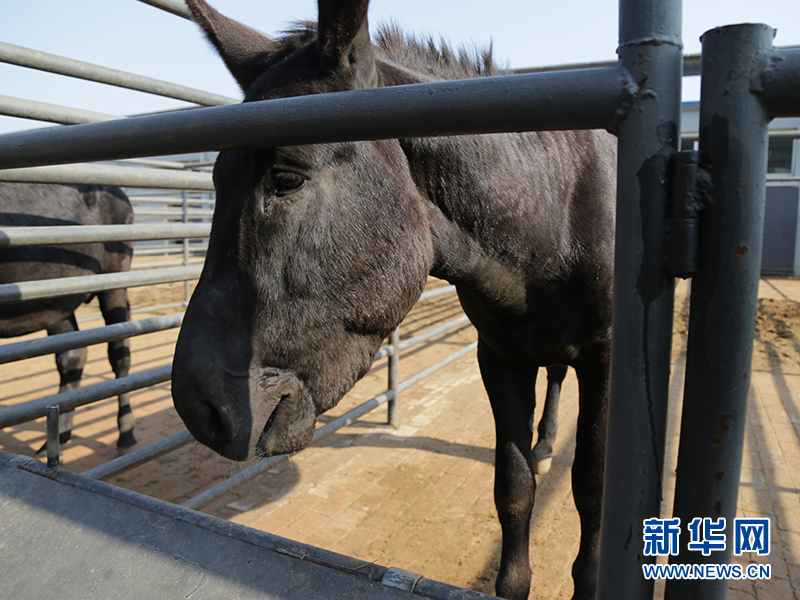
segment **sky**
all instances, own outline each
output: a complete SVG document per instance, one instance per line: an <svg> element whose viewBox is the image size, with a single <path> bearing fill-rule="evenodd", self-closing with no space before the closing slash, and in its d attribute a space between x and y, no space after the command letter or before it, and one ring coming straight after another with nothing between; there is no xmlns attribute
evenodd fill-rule
<svg viewBox="0 0 800 600"><path fill-rule="evenodd" d="M0 22L0 41L48 52L237 98L242 96L222 63L191 22L135 0L0 0L0 6L5 5ZM454 47L493 47L495 61L501 66L516 68L609 60L617 59L617 0L397 0L371 0L369 21L372 32L380 24L395 21L405 32L442 39ZM118 115L129 115L187 106L182 102L0 63L0 94ZM776 46L800 45L800 0L685 0L683 10L684 53L699 53L701 33L717 26L747 22L762 22L777 28ZM219 11L266 33L276 34L297 20L316 20L316 0L210 0ZM0 116L0 134L49 124ZM684 100L699 99L698 78L684 79Z"/></svg>

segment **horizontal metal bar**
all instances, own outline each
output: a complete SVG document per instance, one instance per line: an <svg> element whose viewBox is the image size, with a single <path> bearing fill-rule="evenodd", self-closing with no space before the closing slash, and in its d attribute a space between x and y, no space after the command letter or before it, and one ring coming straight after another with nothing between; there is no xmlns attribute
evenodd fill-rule
<svg viewBox="0 0 800 600"><path fill-rule="evenodd" d="M195 440L187 429L151 444L81 473L83 476L99 480L105 480L134 468L180 448Z"/></svg>
<svg viewBox="0 0 800 600"><path fill-rule="evenodd" d="M374 357L373 356L373 361L376 361L385 358L394 354L394 347L390 344L378 351Z"/></svg>
<svg viewBox="0 0 800 600"><path fill-rule="evenodd" d="M156 169L87 164L72 164L67 165L0 170L0 181L38 183L53 183L75 185L111 185L125 187L188 189L214 191L212 176L205 173L184 171L178 172ZM69 128L54 128L40 131L64 131Z"/></svg>
<svg viewBox="0 0 800 600"><path fill-rule="evenodd" d="M182 503L182 507L198 510L203 507L263 473L273 466L287 459L290 455L284 454L274 456L264 459L233 476L220 482L212 487Z"/></svg>
<svg viewBox="0 0 800 600"><path fill-rule="evenodd" d="M181 199L182 201L182 193L181 191L137 189L138 190L131 190L131 197L136 199L143 198L157 198L164 197L172 199L170 200ZM188 191L187 194L191 200L200 199L211 200L208 196L212 196L214 195L201 191ZM117 161L112 162L123 162L128 159Z"/></svg>
<svg viewBox="0 0 800 600"><path fill-rule="evenodd" d="M187 301L183 301L183 302L161 305L141 307L130 311L131 315L149 313L156 313L164 310L178 308L185 309L188 303ZM96 314L86 317L82 317L77 319L78 324L102 319L102 314Z"/></svg>
<svg viewBox="0 0 800 600"><path fill-rule="evenodd" d="M191 13L183 0L138 0L141 2L170 13L174 15L182 17L193 22L193 18Z"/></svg>
<svg viewBox="0 0 800 600"><path fill-rule="evenodd" d="M142 196L129 193L128 196L131 203L135 208L139 206L148 207L149 204L162 204L172 206L182 206L184 200L179 196ZM215 203L215 199L197 198L188 197L188 204L193 205L213 206Z"/></svg>
<svg viewBox="0 0 800 600"><path fill-rule="evenodd" d="M174 161L151 159L122 159L118 162L125 164L129 164L176 170L181 170L192 167L187 167L187 165L191 163L185 163Z"/></svg>
<svg viewBox="0 0 800 600"><path fill-rule="evenodd" d="M0 429L36 419L45 415L47 406L53 404L58 405L62 412L80 407L97 401L116 396L168 381L171 375L171 365L144 372L58 394L0 409Z"/></svg>
<svg viewBox="0 0 800 600"><path fill-rule="evenodd" d="M423 334L415 338L411 338L399 345L398 352L425 341L430 338L455 328L464 322L468 321L468 317L462 317ZM455 292L455 286L448 286L446 287L428 291L423 293L418 299L418 303ZM394 352L394 348L391 344L378 351L373 359L374 361L391 356Z"/></svg>
<svg viewBox="0 0 800 600"><path fill-rule="evenodd" d="M191 13L183 0L138 0L141 2L191 21L194 21ZM274 39L273 36L257 30L255 30L268 39Z"/></svg>
<svg viewBox="0 0 800 600"><path fill-rule="evenodd" d="M56 297L132 287L137 287L198 279L202 270L202 266L191 266L160 269L142 272L134 272L111 273L79 277L70 277L47 280L31 281L0 285L0 304L6 304L28 300Z"/></svg>
<svg viewBox="0 0 800 600"><path fill-rule="evenodd" d="M180 505L197 510L261 474L279 462L289 457L285 454L268 458L246 469L234 476L225 480ZM349 425L360 417L388 402L394 395L392 391L387 391L367 401L322 427L317 429L312 439L311 444L315 443L344 427ZM477 347L477 343L473 343L422 371L399 384L400 391L404 391L420 381L469 353Z"/></svg>
<svg viewBox="0 0 800 600"><path fill-rule="evenodd" d="M509 73L516 74L537 73L580 69L609 67L615 65L619 61L613 60L599 61L540 66L511 69ZM683 70L683 77L701 75L701 54L684 55Z"/></svg>
<svg viewBox="0 0 800 600"><path fill-rule="evenodd" d="M406 350L414 346L425 342L437 336L459 327L470 322L466 316L463 316L446 323L417 336L408 339L398 344L398 352ZM393 355L394 351L394 347L390 344L378 351L374 357L374 361Z"/></svg>
<svg viewBox="0 0 800 600"><path fill-rule="evenodd" d="M580 69L608 67L614 65L618 61L597 61L595 62L588 62L541 66L511 69L510 73L517 74L536 73ZM701 75L701 69L702 55L698 53L684 55L683 60L683 75L684 77ZM780 50L790 50L799 49L800 46L785 46L777 48Z"/></svg>
<svg viewBox="0 0 800 600"><path fill-rule="evenodd" d="M403 351L409 348L427 341L433 338L470 323L468 317L463 316L443 324L423 333L400 342L399 347L399 351Z"/></svg>
<svg viewBox="0 0 800 600"><path fill-rule="evenodd" d="M195 206L191 206L185 210L179 205L174 203L170 203L162 206L154 205L134 205L134 212L138 214L168 215L170 216L176 214L182 216L202 215L207 217L213 213L213 208Z"/></svg>
<svg viewBox="0 0 800 600"><path fill-rule="evenodd" d="M167 256L175 254L182 255L183 253L183 247L179 244L173 244L169 246L159 245L147 246L143 248L136 248L134 252L137 257L154 256ZM203 247L198 245L197 251L201 251ZM136 266L132 266L132 268L139 268ZM156 268L158 265L154 265Z"/></svg>
<svg viewBox="0 0 800 600"><path fill-rule="evenodd" d="M158 256L183 255L183 247L177 244L170 247L157 246L153 248L136 249L134 254L138 257L151 256ZM207 251L207 244L200 244L198 245L190 245L189 250L190 254L201 254ZM160 266L168 266L164 265L153 264L153 268ZM141 267L133 266L132 269L138 269Z"/></svg>
<svg viewBox="0 0 800 600"><path fill-rule="evenodd" d="M151 78L72 59L3 42L0 42L0 62L2 62L101 83L208 106L236 104L239 100ZM183 4L184 10L189 11Z"/></svg>
<svg viewBox="0 0 800 600"><path fill-rule="evenodd" d="M176 308L186 308L188 301L181 302L163 305L151 306L141 308L133 309L131 310L131 314L150 313L159 311L164 310ZM98 316L93 318L102 318Z"/></svg>
<svg viewBox="0 0 800 600"><path fill-rule="evenodd" d="M118 116L48 103L3 95L0 95L0 115L36 120L68 125L98 122L123 118Z"/></svg>
<svg viewBox="0 0 800 600"><path fill-rule="evenodd" d="M473 351L477 348L477 342L474 342L442 360L400 383L398 388L401 393L430 375Z"/></svg>
<svg viewBox="0 0 800 600"><path fill-rule="evenodd" d="M771 131L768 131L768 135L769 139L800 139L800 130L775 130ZM684 141L695 141L699 140L699 132L681 132L681 139ZM799 117L800 115L800 109L795 109Z"/></svg>
<svg viewBox="0 0 800 600"><path fill-rule="evenodd" d="M120 225L109 225L18 227L0 227L0 248L57 244L88 243L120 241L169 240L189 238L205 238L209 236L211 225L204 223L175 223L176 224Z"/></svg>
<svg viewBox="0 0 800 600"><path fill-rule="evenodd" d="M150 198L134 196L129 194L129 198L135 210L141 210L160 209L164 208L171 209L181 209L183 205L183 200L179 197L158 197ZM189 206L189 210L213 210L215 200L211 199L202 199L190 198L186 201ZM163 191L169 193L168 189ZM197 194L203 192L193 192Z"/></svg>
<svg viewBox="0 0 800 600"><path fill-rule="evenodd" d="M140 266L136 265L131 267L132 270L141 270L151 268L157 268L178 266L182 266L198 264L203 264L204 260L203 258L198 258L200 259L191 260L187 262L182 260L169 263L154 263Z"/></svg>
<svg viewBox="0 0 800 600"><path fill-rule="evenodd" d="M134 213L137 221L151 219L158 219L168 221L176 221L183 220L185 215L188 219L210 219L213 215L213 211L208 210L202 211L198 210L194 211L182 211L176 208L166 209L158 209L150 208L146 210L134 209Z"/></svg>
<svg viewBox="0 0 800 600"><path fill-rule="evenodd" d="M141 224L151 223L154 224L179 224L188 222L191 223L193 222L210 223L213 214L206 214L198 215L190 213L186 219L180 216L147 212L135 213L135 222Z"/></svg>
<svg viewBox="0 0 800 600"><path fill-rule="evenodd" d="M6 168L242 148L270 147L346 141L517 131L605 128L614 129L621 116L621 108L636 92L637 88L624 69L617 67L427 83L269 100L98 123L0 135L0 168Z"/></svg>
<svg viewBox="0 0 800 600"><path fill-rule="evenodd" d="M797 99L800 95L800 47L779 49L775 54L769 68L765 69L763 75L763 86L772 117L800 117L800 104Z"/></svg>
<svg viewBox="0 0 800 600"><path fill-rule="evenodd" d="M419 298L417 302L422 302L456 292L456 287L452 285L428 291L423 292Z"/></svg>
<svg viewBox="0 0 800 600"><path fill-rule="evenodd" d="M608 60L604 61L597 61L574 63L551 65L544 65L529 67L524 67L509 69L509 74L514 75L537 73L543 73L561 71L566 71L582 69L589 69L606 68L611 67L617 64L618 60Z"/></svg>
<svg viewBox="0 0 800 600"><path fill-rule="evenodd" d="M179 327L183 319L184 312L174 314L115 324L84 331L78 331L60 334L38 339L7 344L0 346L0 364L4 364L33 357L63 352L67 350L113 341Z"/></svg>

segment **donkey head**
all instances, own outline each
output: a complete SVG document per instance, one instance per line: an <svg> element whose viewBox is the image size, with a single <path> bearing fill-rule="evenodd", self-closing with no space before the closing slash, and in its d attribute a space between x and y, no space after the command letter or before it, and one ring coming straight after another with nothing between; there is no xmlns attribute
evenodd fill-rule
<svg viewBox="0 0 800 600"><path fill-rule="evenodd" d="M214 172L217 200L205 268L187 310L175 352L172 379L174 405L194 437L221 454L239 460L299 450L311 441L317 416L334 405L368 369L383 338L396 327L422 292L432 260L432 241L423 202L410 177L407 161L396 140L224 151L219 155ZM378 84L377 68L366 24L367 0L319 0L319 24L276 42L219 14L202 0L186 0L194 16L245 93L246 101L366 88Z"/></svg>

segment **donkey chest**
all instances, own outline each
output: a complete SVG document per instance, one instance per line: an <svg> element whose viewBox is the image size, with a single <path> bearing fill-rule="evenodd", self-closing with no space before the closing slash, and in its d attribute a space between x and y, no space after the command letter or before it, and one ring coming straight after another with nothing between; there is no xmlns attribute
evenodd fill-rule
<svg viewBox="0 0 800 600"><path fill-rule="evenodd" d="M579 356L582 348L605 336L610 323L592 307L587 307L579 296L553 295L540 297L531 302L524 313L516 314L491 304L465 290L459 289L459 298L466 314L478 331L481 340L506 360L516 363L526 363L536 367L554 364L572 364Z"/></svg>

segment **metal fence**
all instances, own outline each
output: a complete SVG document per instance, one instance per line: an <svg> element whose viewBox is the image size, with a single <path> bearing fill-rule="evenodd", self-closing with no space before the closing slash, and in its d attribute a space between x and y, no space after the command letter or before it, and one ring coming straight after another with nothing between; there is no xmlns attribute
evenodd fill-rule
<svg viewBox="0 0 800 600"><path fill-rule="evenodd" d="M204 153L166 159L141 158L86 164L0 171L0 181L127 186L137 225L34 227L9 227L0 229L0 248L42 245L118 241L134 241L136 262L130 272L0 285L0 304L55 297L66 294L185 281L185 299L178 303L132 309L132 313L185 308L190 296L190 281L198 279L206 250L214 201L210 172L216 153ZM189 101L203 105L223 105L237 102L232 99L0 42L0 61ZM169 366L0 409L0 429L46 416L49 462L57 461L59 448L55 414L170 380ZM398 373L400 353L469 324L463 316L401 342L396 331L374 360L388 358L388 390L318 430L313 441L324 438L365 413L388 403L388 423L398 424L398 397L400 392L475 349L473 343L401 383ZM0 364L180 327L184 313L178 313L0 346ZM1 96L0 114L68 125L113 120L121 117ZM178 449L192 440L189 432L184 431L86 472L85 476L103 480ZM260 473L286 456L262 462L189 501L186 506L198 508ZM455 292L454 286L424 292L421 302ZM154 2L159 8L174 7L179 3Z"/></svg>
<svg viewBox="0 0 800 600"><path fill-rule="evenodd" d="M604 128L618 135L617 249L614 311L613 356L599 583L599 598L652 598L653 582L642 578L643 520L659 515L666 421L675 275L693 276L685 393L675 505L676 517L726 517L731 535L741 461L762 236L768 121L777 116L800 116L800 50L773 48L772 29L763 25L738 25L711 30L703 38L699 155L680 151L682 53L680 0L620 0L619 62L615 65L300 97L112 120L95 115L92 122L71 127L0 135L0 165L3 178L81 179L81 183L108 181L141 187L149 169L87 166L42 166L252 147L411 137L517 131ZM727 580L672 580L667 583L666 598L724 598ZM211 189L207 174L176 170L168 175L158 170L159 188ZM87 389L53 400L63 407L81 405L91 393ZM141 381L103 383L110 395L148 383L139 375ZM731 547L705 558L694 552L693 560L729 563ZM23 286L0 290L0 297L17 298L37 292ZM180 2L151 1L181 14ZM164 381L170 373L167 368L150 379ZM137 272L124 285L142 283ZM183 276L191 277L193 267L181 266ZM370 401L377 404L390 399L384 395Z"/></svg>

